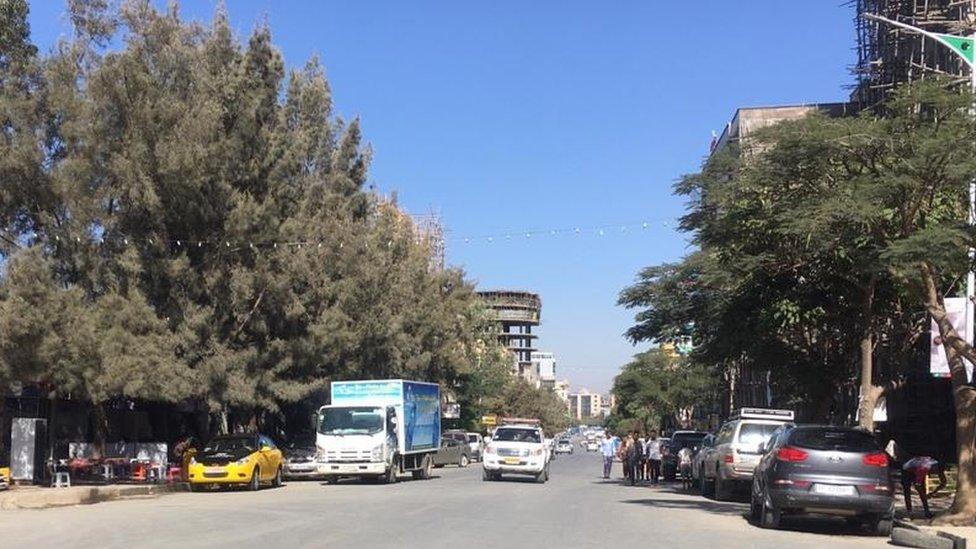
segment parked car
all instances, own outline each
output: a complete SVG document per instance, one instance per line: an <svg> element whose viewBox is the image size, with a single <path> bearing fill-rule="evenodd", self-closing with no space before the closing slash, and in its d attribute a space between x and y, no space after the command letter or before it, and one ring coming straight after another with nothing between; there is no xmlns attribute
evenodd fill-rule
<svg viewBox="0 0 976 549"><path fill-rule="evenodd" d="M434 455L434 467L442 467L446 465L456 465L459 467L467 467L471 460L470 449L466 441L463 442L454 438L442 438L441 445L437 452Z"/></svg>
<svg viewBox="0 0 976 549"><path fill-rule="evenodd" d="M267 436L259 434L235 434L216 436L189 461L188 478L192 490L221 485L245 485L252 490L258 490L262 483L267 483L277 487L282 484L283 472L283 454Z"/></svg>
<svg viewBox="0 0 976 549"><path fill-rule="evenodd" d="M492 441L486 448L483 463L483 477L484 481L500 480L503 474L529 475L535 477L537 482L544 483L549 479L549 452L544 443L545 438L541 429L535 425L507 425L496 428Z"/></svg>
<svg viewBox="0 0 976 549"><path fill-rule="evenodd" d="M893 521L894 489L887 455L868 432L855 428L820 426L795 426L780 430L764 445L762 457L755 471L751 495L751 516L764 528L778 528L782 517L787 514L819 514L848 516L861 522L880 535L890 536Z"/></svg>
<svg viewBox="0 0 976 549"><path fill-rule="evenodd" d="M283 477L287 480L320 477L315 461L316 453L316 447L314 434L298 437L294 440L287 443L282 447L283 461Z"/></svg>
<svg viewBox="0 0 976 549"><path fill-rule="evenodd" d="M557 440L554 450L556 454L563 453L573 454L574 450L573 445L571 440L567 438L563 438Z"/></svg>
<svg viewBox="0 0 976 549"><path fill-rule="evenodd" d="M682 448L687 447L691 449L693 453L697 453L700 448L702 440L707 436L707 433L698 431L675 431L672 435L667 443L668 451L662 455L662 475L665 481L673 481L677 478L678 470L678 453Z"/></svg>
<svg viewBox="0 0 976 549"><path fill-rule="evenodd" d="M482 457L483 457L484 441L482 437L479 433L471 432L466 433L467 438L467 442L471 451L471 459L477 461L481 461Z"/></svg>
<svg viewBox="0 0 976 549"><path fill-rule="evenodd" d="M599 445L596 440L589 440L586 442L586 446L585 448L587 452L595 451L599 451Z"/></svg>
<svg viewBox="0 0 976 549"><path fill-rule="evenodd" d="M746 488L751 485L754 470L761 456L760 446L765 443L776 430L785 425L792 424L793 412L785 410L773 410L753 408L743 408L740 412L727 421L717 433L713 450L708 455L701 468L701 491L704 496L712 495L716 499L722 501L730 499L737 488Z"/></svg>
<svg viewBox="0 0 976 549"><path fill-rule="evenodd" d="M716 438L714 434L708 434L702 439L698 452L694 455L692 463L692 477L693 481L696 485L700 485L702 478L702 472L704 468L704 464L708 461L712 452L714 452L714 444Z"/></svg>

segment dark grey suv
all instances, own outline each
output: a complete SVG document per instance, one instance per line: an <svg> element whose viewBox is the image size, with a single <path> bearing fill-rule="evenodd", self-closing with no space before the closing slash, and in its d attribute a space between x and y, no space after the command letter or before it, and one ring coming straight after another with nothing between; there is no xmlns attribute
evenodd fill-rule
<svg viewBox="0 0 976 549"><path fill-rule="evenodd" d="M855 428L820 426L790 426L777 431L762 448L763 454L753 477L751 504L751 516L764 528L778 528L782 515L807 513L844 516L867 525L881 535L889 535L892 527L893 505L893 487L887 456L869 433Z"/></svg>

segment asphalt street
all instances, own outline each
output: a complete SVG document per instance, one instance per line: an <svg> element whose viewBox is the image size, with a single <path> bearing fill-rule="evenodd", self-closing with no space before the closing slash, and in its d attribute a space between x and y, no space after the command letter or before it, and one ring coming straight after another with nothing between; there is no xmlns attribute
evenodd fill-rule
<svg viewBox="0 0 976 549"><path fill-rule="evenodd" d="M282 488L248 492L181 493L150 499L120 501L37 511L0 511L0 547L348 547L352 548L459 547L551 548L584 547L653 547L764 548L883 547L887 540L848 528L843 521L795 520L786 523L784 531L765 531L747 522L747 502L717 502L681 492L679 485L632 487L600 478L601 461L598 455L578 452L571 456L561 456L552 463L550 482L540 485L527 480L482 481L480 465L436 469L434 479L423 481L404 480L394 485L346 482L331 486L314 481L290 482ZM613 472L619 477L619 463Z"/></svg>

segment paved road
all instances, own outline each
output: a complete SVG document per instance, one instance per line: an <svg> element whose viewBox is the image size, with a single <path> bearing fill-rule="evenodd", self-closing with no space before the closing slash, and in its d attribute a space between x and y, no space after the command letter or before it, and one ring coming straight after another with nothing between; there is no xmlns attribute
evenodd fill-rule
<svg viewBox="0 0 976 549"><path fill-rule="evenodd" d="M545 485L519 481L483 482L477 463L466 469L448 468L435 470L437 478L427 481L405 480L395 485L344 483L333 487L315 482L289 482L285 487L258 492L180 493L154 499L119 501L85 506L34 511L0 511L0 546L9 547L212 547L331 547L376 548L433 547L559 548L580 547L761 547L883 547L885 540L846 529L843 522L802 521L788 524L789 531L765 531L751 525L744 517L748 504L716 502L681 493L676 487L631 487L599 479L600 459L594 454L578 454L560 457L553 463L550 481Z"/></svg>

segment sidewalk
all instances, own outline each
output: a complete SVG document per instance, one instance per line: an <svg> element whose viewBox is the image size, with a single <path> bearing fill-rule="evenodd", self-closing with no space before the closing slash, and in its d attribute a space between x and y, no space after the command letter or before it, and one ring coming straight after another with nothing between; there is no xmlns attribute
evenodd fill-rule
<svg viewBox="0 0 976 549"><path fill-rule="evenodd" d="M0 493L0 510L21 509L43 509L55 507L90 504L112 500L143 497L152 497L171 492L188 491L188 486L184 483L153 485L149 484L131 485L122 484L98 486L73 486L69 488L51 488L35 486L22 486L12 487Z"/></svg>
<svg viewBox="0 0 976 549"><path fill-rule="evenodd" d="M900 493L896 500L895 517L899 520L904 521L921 530L934 534L939 531L954 535L965 539L968 547L976 547L976 523L972 526L930 526L931 521L925 518L922 507L917 495L913 494L913 511L910 518L905 509L903 498ZM937 515L949 508L952 502L951 494L945 494L930 498L929 503L932 512Z"/></svg>

